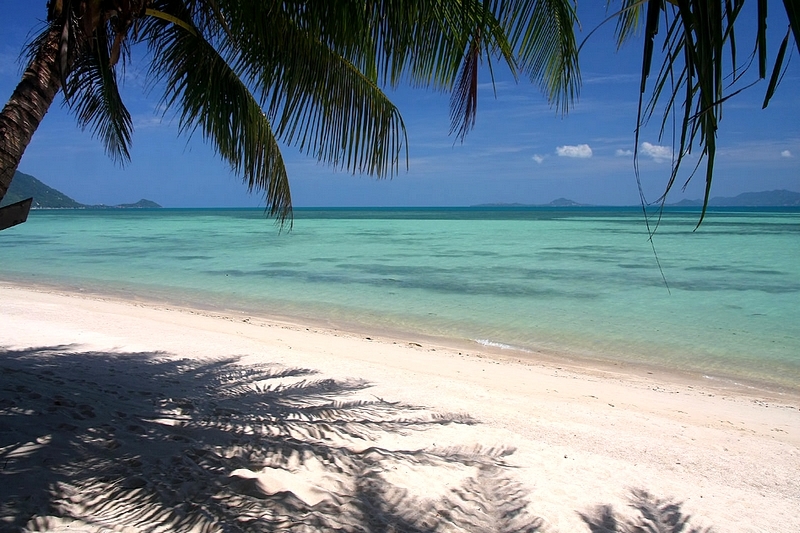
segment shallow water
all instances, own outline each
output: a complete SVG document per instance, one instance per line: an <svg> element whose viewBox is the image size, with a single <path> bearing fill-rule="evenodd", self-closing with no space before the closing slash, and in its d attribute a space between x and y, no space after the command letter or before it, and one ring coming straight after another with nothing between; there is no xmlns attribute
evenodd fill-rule
<svg viewBox="0 0 800 533"><path fill-rule="evenodd" d="M296 210L293 230L281 232L257 210L62 210L32 212L27 223L0 233L0 279L166 300L193 305L286 316L366 329L391 330L532 351L542 350L601 360L639 363L721 379L755 380L779 388L798 389L800 378L800 211L713 211L696 233L697 212L672 211L663 218L654 240L664 277L659 270L640 210L623 208L456 209L364 209Z"/></svg>

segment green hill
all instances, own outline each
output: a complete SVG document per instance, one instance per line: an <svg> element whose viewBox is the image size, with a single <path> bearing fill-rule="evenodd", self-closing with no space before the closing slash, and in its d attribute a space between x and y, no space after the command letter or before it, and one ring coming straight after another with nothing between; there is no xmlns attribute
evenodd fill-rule
<svg viewBox="0 0 800 533"><path fill-rule="evenodd" d="M142 199L137 202L129 204L120 204L113 207L120 208L161 208L162 206L152 201L146 199Z"/></svg>
<svg viewBox="0 0 800 533"><path fill-rule="evenodd" d="M46 185L32 176L17 171L7 192L0 205L6 205L20 201L28 198L33 197L32 208L79 208L86 207L61 192Z"/></svg>
<svg viewBox="0 0 800 533"><path fill-rule="evenodd" d="M122 204L114 206L98 205L86 205L78 202L59 191L48 186L33 176L17 171L6 195L0 203L0 207L33 197L32 208L73 208L96 209L131 208L161 208L159 204L143 198L134 204Z"/></svg>

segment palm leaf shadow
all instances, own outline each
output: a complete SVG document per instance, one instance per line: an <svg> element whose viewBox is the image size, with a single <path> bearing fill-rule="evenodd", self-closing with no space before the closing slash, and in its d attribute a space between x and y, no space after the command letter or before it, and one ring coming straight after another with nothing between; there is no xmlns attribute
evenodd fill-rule
<svg viewBox="0 0 800 533"><path fill-rule="evenodd" d="M621 516L609 505L598 506L593 513L578 513L587 525L592 533L713 533L712 528L705 528L689 525L691 516L684 513L681 508L682 503L656 497L644 490L636 489L631 490L629 507L637 512L632 516Z"/></svg>
<svg viewBox="0 0 800 533"><path fill-rule="evenodd" d="M321 379L312 370L267 364L242 366L234 356L211 361L181 359L159 352L126 353L80 351L77 346L52 346L16 350L0 348L0 467L4 478L0 488L0 529L12 531L65 527L157 529L211 531L337 530L342 531L436 531L444 529L479 531L537 531L542 520L527 515L527 496L513 480L505 457L514 451L503 447L464 446L436 449L390 449L377 444L385 435L404 435L445 425L476 423L468 415L433 413L419 406L385 402L370 395L366 381ZM411 495L407 487L396 485L387 472L405 468L455 469L464 474L461 480L436 502ZM287 486L263 483L265 472Z"/></svg>

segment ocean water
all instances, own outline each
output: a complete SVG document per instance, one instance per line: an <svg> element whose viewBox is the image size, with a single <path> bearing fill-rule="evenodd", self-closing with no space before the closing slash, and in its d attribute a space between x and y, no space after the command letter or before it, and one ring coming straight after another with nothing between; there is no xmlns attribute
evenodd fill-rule
<svg viewBox="0 0 800 533"><path fill-rule="evenodd" d="M39 284L256 314L275 315L367 331L391 331L515 350L518 355L540 351L572 358L645 365L716 379L758 383L777 390L800 391L800 211L714 210L696 232L697 211L666 212L654 237L659 267L640 210L623 208L454 208L450 209L350 209L296 210L292 231L281 231L259 210L73 210L33 211L25 224L0 232L0 280Z"/></svg>

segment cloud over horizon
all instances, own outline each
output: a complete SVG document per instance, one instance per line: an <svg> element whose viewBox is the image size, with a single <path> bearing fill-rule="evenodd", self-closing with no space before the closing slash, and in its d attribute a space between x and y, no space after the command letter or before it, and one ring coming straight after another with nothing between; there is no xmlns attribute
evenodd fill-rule
<svg viewBox="0 0 800 533"><path fill-rule="evenodd" d="M535 154L532 158L537 164L541 164L544 160L545 159L544 156L537 154Z"/></svg>
<svg viewBox="0 0 800 533"><path fill-rule="evenodd" d="M582 158L590 158L593 154L592 150L588 144L582 144L578 145L567 145L556 147L556 153L559 157Z"/></svg>
<svg viewBox="0 0 800 533"><path fill-rule="evenodd" d="M781 156L785 158L792 158L793 156L790 150L784 150L781 152Z"/></svg>
<svg viewBox="0 0 800 533"><path fill-rule="evenodd" d="M642 154L651 158L657 163L671 160L673 156L672 149L667 146L654 145L648 142L643 142L641 146L641 152Z"/></svg>

